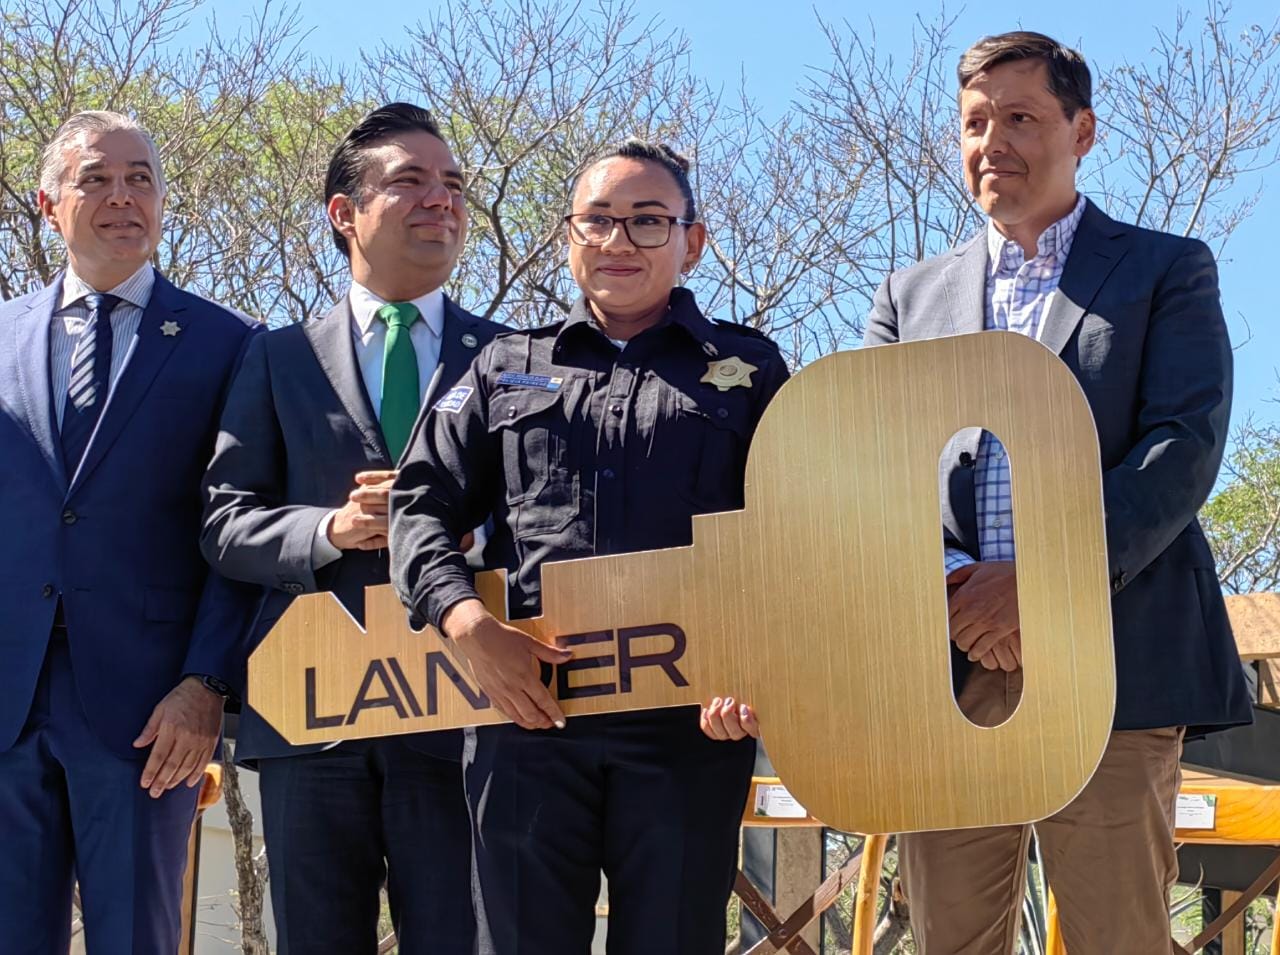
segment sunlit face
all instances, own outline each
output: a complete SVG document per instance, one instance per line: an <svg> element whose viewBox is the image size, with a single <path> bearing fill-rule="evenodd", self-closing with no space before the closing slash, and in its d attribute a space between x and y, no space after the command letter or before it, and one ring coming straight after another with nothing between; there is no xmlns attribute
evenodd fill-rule
<svg viewBox="0 0 1280 955"><path fill-rule="evenodd" d="M569 266L576 283L598 314L619 319L635 318L664 310L682 271L690 270L700 257L705 241L705 230L701 223L685 226L673 223L667 244L656 248L637 248L619 223L607 241L597 248L569 242ZM584 173L575 191L572 213L599 213L620 217L651 214L684 218L687 204L673 175L658 163L631 158L615 157L599 162Z"/></svg>
<svg viewBox="0 0 1280 955"><path fill-rule="evenodd" d="M64 237L71 266L77 275L101 291L111 288L128 278L152 257L159 243L164 199L148 140L135 131L121 130L100 134L83 134L64 149L64 171L56 201L41 191L39 203L49 226Z"/></svg>
<svg viewBox="0 0 1280 955"><path fill-rule="evenodd" d="M967 185L983 210L999 225L1011 227L1028 224L1046 227L1074 202L1077 161L1089 152L1094 142L1096 121L1092 110L1083 107L1069 120L1059 100L1050 91L1047 65L1040 59L1005 62L976 75L960 93L963 162Z"/></svg>
<svg viewBox="0 0 1280 955"><path fill-rule="evenodd" d="M367 152L360 202L351 196L335 195L329 202L329 216L335 227L346 237L350 250L353 276L365 286L402 289L423 286L414 295L439 287L447 279L465 242L468 220L464 198L462 173L448 146L439 138L421 130L398 133Z"/></svg>

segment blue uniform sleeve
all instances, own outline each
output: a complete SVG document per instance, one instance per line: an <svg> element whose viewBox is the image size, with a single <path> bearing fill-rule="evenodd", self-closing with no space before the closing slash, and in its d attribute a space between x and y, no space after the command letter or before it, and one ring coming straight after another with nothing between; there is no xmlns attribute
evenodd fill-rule
<svg viewBox="0 0 1280 955"><path fill-rule="evenodd" d="M455 387L437 400L413 436L390 496L389 509L391 580L416 630L430 623L438 628L445 612L454 604L476 596L473 573L459 547L462 537L489 517L500 485L501 445L489 431L487 372L492 352L486 348Z"/></svg>

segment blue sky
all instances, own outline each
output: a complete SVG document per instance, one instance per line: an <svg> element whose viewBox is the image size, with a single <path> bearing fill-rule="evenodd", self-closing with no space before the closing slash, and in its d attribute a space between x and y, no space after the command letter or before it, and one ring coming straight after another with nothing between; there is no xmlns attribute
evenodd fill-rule
<svg viewBox="0 0 1280 955"><path fill-rule="evenodd" d="M659 18L667 28L681 29L691 41L694 67L703 78L733 89L743 74L751 96L769 113L782 113L812 67L827 62L828 48L817 21L848 21L856 31L875 31L878 47L904 54L910 47L911 30L918 16L931 21L944 7L924 2L859 4L824 0L813 4L747 2L730 0L637 0L637 13ZM1235 343L1249 342L1236 350L1236 422L1251 412L1260 420L1280 422L1280 386L1276 376L1280 363L1280 326L1274 315L1275 290L1265 278L1274 272L1275 237L1266 226L1280 221L1280 170L1278 166L1262 175L1263 197L1249 220L1230 238L1220 263L1223 300ZM1083 50L1097 75L1113 64L1144 59L1156 40L1155 28L1172 29L1175 6L1158 0L1074 0L1019 15L1003 4L946 6L946 13L956 19L952 40L961 44L980 36L1020 27L1048 33ZM403 38L403 28L425 19L442 4L393 2L388 0L306 0L301 9L309 51L337 64L356 64L359 50ZM1239 0L1232 8L1228 22L1237 29L1253 23L1274 25L1280 10L1274 0ZM213 5L220 27L227 30L258 4L257 0L218 0ZM1197 25L1207 7L1184 4Z"/></svg>

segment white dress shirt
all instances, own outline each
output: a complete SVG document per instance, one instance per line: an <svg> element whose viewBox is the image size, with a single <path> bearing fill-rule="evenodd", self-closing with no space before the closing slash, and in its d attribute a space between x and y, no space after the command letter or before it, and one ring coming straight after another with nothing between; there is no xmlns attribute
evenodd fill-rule
<svg viewBox="0 0 1280 955"><path fill-rule="evenodd" d="M353 281L349 295L352 320L351 330L357 363L363 383L376 415L380 416L382 393L382 376L387 326L377 315L378 310L389 302L358 283ZM414 348L419 374L419 403L423 400L439 363L444 324L444 296L440 288L412 300L423 319L410 326L410 338ZM312 549L312 566L315 571L340 558L343 553L329 540L328 531L336 509L328 514L318 523Z"/></svg>
<svg viewBox="0 0 1280 955"><path fill-rule="evenodd" d="M50 326L50 374L58 427L62 425L74 350L87 324L90 310L83 300L85 296L99 291L86 283L68 266L64 274L59 302ZM105 292L121 299L109 318L112 336L112 352L107 401L131 355L144 310L149 302L154 287L155 271L148 262L125 281Z"/></svg>
<svg viewBox="0 0 1280 955"><path fill-rule="evenodd" d="M387 328L386 322L376 317L378 310L389 302L354 281L348 295L353 319L352 334L360 372L376 416L380 416L383 362ZM439 362L444 321L444 300L442 290L437 289L411 301L423 318L410 326L410 336L416 356L419 374L419 402L423 398Z"/></svg>

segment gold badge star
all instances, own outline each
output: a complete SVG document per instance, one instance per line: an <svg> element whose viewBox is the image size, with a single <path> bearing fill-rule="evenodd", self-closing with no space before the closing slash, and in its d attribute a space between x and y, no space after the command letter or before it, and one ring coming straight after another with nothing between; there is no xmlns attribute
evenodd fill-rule
<svg viewBox="0 0 1280 955"><path fill-rule="evenodd" d="M181 330L181 326L175 321L170 320L163 323L161 327L162 334L168 337L175 337Z"/></svg>
<svg viewBox="0 0 1280 955"><path fill-rule="evenodd" d="M737 357L730 358L709 362L706 374L701 378L701 382L713 384L718 390L724 392L735 386L751 387L751 374L759 368L743 361Z"/></svg>

